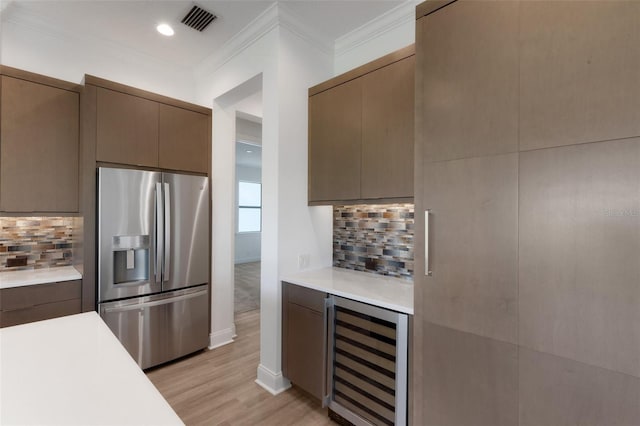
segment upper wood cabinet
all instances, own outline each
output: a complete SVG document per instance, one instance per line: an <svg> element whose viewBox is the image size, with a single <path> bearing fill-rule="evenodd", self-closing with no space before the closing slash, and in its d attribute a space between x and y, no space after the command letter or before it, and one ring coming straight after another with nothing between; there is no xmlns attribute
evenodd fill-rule
<svg viewBox="0 0 640 426"><path fill-rule="evenodd" d="M158 163L158 103L146 99L102 88L97 88L97 136L96 157L98 161L153 167L157 167Z"/></svg>
<svg viewBox="0 0 640 426"><path fill-rule="evenodd" d="M412 56L365 75L362 79L362 150L361 181L361 198L365 199L407 197L413 197L414 125L415 106L414 101L414 87L415 57Z"/></svg>
<svg viewBox="0 0 640 426"><path fill-rule="evenodd" d="M360 198L361 144L361 120L362 100L361 96L362 86L361 80L353 80L309 98L309 179L308 193L309 201L346 200Z"/></svg>
<svg viewBox="0 0 640 426"><path fill-rule="evenodd" d="M409 46L309 89L309 167L308 200L311 205L331 204L332 202L405 201L412 199L413 195L414 60L414 46Z"/></svg>
<svg viewBox="0 0 640 426"><path fill-rule="evenodd" d="M211 116L185 109L164 104L159 104L159 167L165 169L182 170L206 173L208 169L209 140Z"/></svg>
<svg viewBox="0 0 640 426"><path fill-rule="evenodd" d="M20 213L78 213L79 172L79 85L7 67L0 67L1 74L0 107L0 211Z"/></svg>
<svg viewBox="0 0 640 426"><path fill-rule="evenodd" d="M86 85L95 86L97 103L95 123L96 129L96 161L103 162L208 174L209 166L211 131L211 110L202 107L90 76L85 76Z"/></svg>

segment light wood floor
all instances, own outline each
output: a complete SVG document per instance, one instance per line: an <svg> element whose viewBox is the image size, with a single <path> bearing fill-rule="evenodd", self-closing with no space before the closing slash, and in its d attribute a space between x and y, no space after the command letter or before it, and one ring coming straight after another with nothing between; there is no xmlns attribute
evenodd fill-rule
<svg viewBox="0 0 640 426"><path fill-rule="evenodd" d="M336 425L328 419L326 409L322 409L319 403L294 387L274 397L254 382L259 361L259 309L236 315L236 324L238 337L234 343L210 351L206 351L148 371L148 376L186 425Z"/></svg>
<svg viewBox="0 0 640 426"><path fill-rule="evenodd" d="M261 262L251 262L249 263L236 264L234 268L234 310L235 314L257 309L260 307L260 274Z"/></svg>

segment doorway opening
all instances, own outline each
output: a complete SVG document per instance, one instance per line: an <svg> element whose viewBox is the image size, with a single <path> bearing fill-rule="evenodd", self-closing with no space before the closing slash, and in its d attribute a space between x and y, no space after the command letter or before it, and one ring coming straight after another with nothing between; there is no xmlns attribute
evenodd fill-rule
<svg viewBox="0 0 640 426"><path fill-rule="evenodd" d="M262 118L237 109L236 114L236 127L235 198L234 282L234 315L259 309L260 305L261 242L262 227ZM257 93L254 102L261 98L261 94Z"/></svg>

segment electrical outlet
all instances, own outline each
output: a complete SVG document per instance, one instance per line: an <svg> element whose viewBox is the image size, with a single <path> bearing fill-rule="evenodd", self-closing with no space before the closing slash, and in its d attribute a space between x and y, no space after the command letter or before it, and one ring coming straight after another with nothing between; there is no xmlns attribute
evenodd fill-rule
<svg viewBox="0 0 640 426"><path fill-rule="evenodd" d="M308 254L299 254L298 257L298 265L299 269L305 269L309 267L310 261L310 255Z"/></svg>

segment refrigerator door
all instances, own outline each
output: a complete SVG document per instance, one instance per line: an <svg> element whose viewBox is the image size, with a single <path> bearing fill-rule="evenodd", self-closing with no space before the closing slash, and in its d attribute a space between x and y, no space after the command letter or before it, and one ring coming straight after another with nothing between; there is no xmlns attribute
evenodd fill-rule
<svg viewBox="0 0 640 426"><path fill-rule="evenodd" d="M134 296L149 294L161 291L160 274L155 265L162 265L158 260L156 230L157 222L162 219L156 212L157 206L161 205L162 198L161 183L161 173L124 169L98 168L98 297L100 302Z"/></svg>
<svg viewBox="0 0 640 426"><path fill-rule="evenodd" d="M145 369L177 358L204 348L208 343L208 291L206 285L188 289L119 301L100 304L99 309L102 318L141 368Z"/></svg>
<svg viewBox="0 0 640 426"><path fill-rule="evenodd" d="M164 238L165 252L163 266L163 275L162 290L170 290L208 283L209 279L209 232L209 197L208 178L198 176L163 173L165 212L165 229Z"/></svg>

